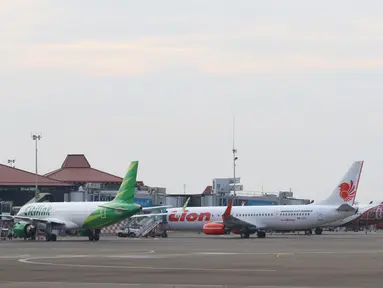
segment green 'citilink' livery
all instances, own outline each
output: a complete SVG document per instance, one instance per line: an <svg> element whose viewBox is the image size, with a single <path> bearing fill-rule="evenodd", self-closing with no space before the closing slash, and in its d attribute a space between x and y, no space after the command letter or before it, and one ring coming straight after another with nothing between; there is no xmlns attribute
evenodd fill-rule
<svg viewBox="0 0 383 288"><path fill-rule="evenodd" d="M136 186L136 182L138 166L138 160L131 163L115 198L110 202L105 203L96 208L85 220L83 224L83 228L95 229L104 227L110 225L114 224L135 214L139 212L143 208L139 205L134 203L134 197Z"/></svg>

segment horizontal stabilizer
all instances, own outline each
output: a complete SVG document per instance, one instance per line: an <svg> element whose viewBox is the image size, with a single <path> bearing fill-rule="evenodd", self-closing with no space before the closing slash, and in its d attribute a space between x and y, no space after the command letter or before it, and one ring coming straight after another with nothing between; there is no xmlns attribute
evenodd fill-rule
<svg viewBox="0 0 383 288"><path fill-rule="evenodd" d="M143 207L142 210L145 211L150 211L156 209L169 208L173 206L171 205L167 205L163 206L147 207ZM113 207L105 205L99 205L99 207L110 209L122 212L128 211L127 209L120 207ZM166 216L166 213L165 214Z"/></svg>
<svg viewBox="0 0 383 288"><path fill-rule="evenodd" d="M337 211L347 212L348 211L356 211L356 208L353 207L348 204L341 204L337 209Z"/></svg>
<svg viewBox="0 0 383 288"><path fill-rule="evenodd" d="M104 208L110 209L122 212L125 212L129 210L119 207L113 207L109 206L99 205L99 207Z"/></svg>

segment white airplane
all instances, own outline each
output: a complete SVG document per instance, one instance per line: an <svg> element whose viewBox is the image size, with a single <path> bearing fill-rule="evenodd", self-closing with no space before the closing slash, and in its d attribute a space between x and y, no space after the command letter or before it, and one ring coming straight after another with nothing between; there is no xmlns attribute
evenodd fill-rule
<svg viewBox="0 0 383 288"><path fill-rule="evenodd" d="M370 203L370 204L361 205L357 208L359 208L358 213L341 220L323 225L319 228L330 228L345 227L349 229L353 229L355 231L359 231L361 227L364 227L383 223L383 202L379 204L374 204Z"/></svg>
<svg viewBox="0 0 383 288"><path fill-rule="evenodd" d="M35 239L39 230L45 233L47 241L56 241L57 235L53 231L65 230L68 235L74 235L73 231L80 232L80 236L88 236L90 241L98 241L100 236L100 230L104 227L117 223L143 210L152 210L154 209L172 207L171 205L144 208L140 205L134 203L134 198L138 166L138 161L133 161L130 165L116 196L111 202L54 202L32 203L23 206L15 216L2 216L4 217L22 221L14 223L13 232L16 237L27 239L28 238Z"/></svg>
<svg viewBox="0 0 383 288"><path fill-rule="evenodd" d="M267 230L280 231L303 230L308 231L307 234L311 234L313 228L321 226L325 224L341 220L357 213L357 208L352 207L355 198L360 177L363 165L363 161L355 161L344 176L341 182L336 187L328 198L318 204L300 205L251 206L232 206L231 200L227 208L223 206L197 207L190 207L184 211L180 208L169 209L164 213L140 215L135 215L131 218L141 217L160 216L166 215L169 230L191 230L202 231L206 234L211 235L221 235L230 233L239 234L245 238L249 238L249 235L257 232L258 238L265 238ZM350 188L345 190L346 186Z"/></svg>

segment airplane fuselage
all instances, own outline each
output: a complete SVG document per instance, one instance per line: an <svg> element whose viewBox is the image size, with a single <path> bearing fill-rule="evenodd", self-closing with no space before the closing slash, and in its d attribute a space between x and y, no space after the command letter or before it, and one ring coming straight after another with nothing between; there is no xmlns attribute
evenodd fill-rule
<svg viewBox="0 0 383 288"><path fill-rule="evenodd" d="M281 206L232 206L231 215L239 219L259 226L263 226L271 230L288 230L309 229L346 218L351 215L355 214L355 211L337 211L338 206L322 205L285 205ZM182 208L167 209L167 220L169 230L202 230L204 225L210 222L222 221L222 215L227 207L219 206L217 207L190 207L183 211Z"/></svg>
<svg viewBox="0 0 383 288"><path fill-rule="evenodd" d="M120 212L113 210L100 207L99 206L110 202L45 202L41 203L32 203L23 206L17 214L17 216L30 217L36 219L50 219L59 220L65 223L65 225L56 225L55 229L64 229L66 230L88 228L90 229L95 228L101 228L108 225L113 224L138 212L139 209L128 210L125 212ZM132 208L135 208L133 204Z"/></svg>

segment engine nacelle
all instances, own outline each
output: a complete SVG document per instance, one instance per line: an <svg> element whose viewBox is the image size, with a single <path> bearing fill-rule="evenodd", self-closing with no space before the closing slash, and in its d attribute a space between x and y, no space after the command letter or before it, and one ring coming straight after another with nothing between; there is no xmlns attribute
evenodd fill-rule
<svg viewBox="0 0 383 288"><path fill-rule="evenodd" d="M18 237L21 238L29 238L35 236L36 236L36 227L28 222L21 221L16 223L15 222L13 229L13 234Z"/></svg>
<svg viewBox="0 0 383 288"><path fill-rule="evenodd" d="M224 224L212 222L210 223L208 223L203 226L203 232L208 235L224 235L225 233L225 228Z"/></svg>

